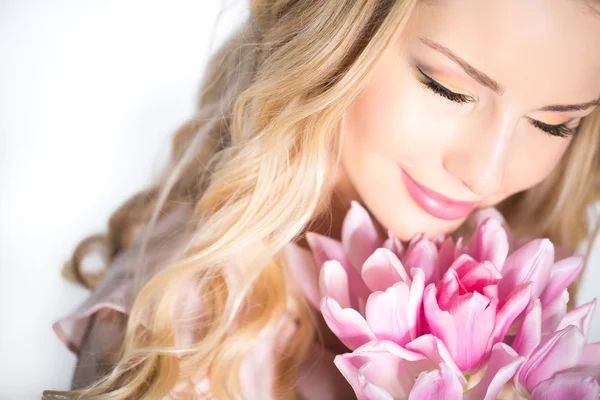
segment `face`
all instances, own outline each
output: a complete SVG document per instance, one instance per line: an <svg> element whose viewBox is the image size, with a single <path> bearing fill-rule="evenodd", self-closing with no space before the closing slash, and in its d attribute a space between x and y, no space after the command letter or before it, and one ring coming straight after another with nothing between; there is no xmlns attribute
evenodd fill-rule
<svg viewBox="0 0 600 400"><path fill-rule="evenodd" d="M419 3L401 37L379 63L374 74L345 115L338 187L361 201L385 229L390 229L405 241L420 231L432 235L438 232L450 233L458 228L473 210L494 205L511 195L532 187L548 176L566 151L581 120L595 109L595 103L600 97L600 53L597 42L600 37L600 14L594 14L584 2L569 0L449 0Z"/></svg>

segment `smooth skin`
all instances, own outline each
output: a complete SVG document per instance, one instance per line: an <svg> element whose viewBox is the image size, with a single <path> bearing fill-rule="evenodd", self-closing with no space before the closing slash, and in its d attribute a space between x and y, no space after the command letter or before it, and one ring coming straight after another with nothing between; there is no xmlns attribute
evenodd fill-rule
<svg viewBox="0 0 600 400"><path fill-rule="evenodd" d="M390 229L404 241L421 231L433 236L437 232L452 233L467 219L445 220L433 216L420 207L407 192L401 177L401 168L420 184L454 200L476 202L474 209L494 205L514 194L532 187L548 176L558 163L573 139L573 132L583 118L594 110L600 97L600 3L572 0L450 0L446 1L420 1L399 41L381 60L367 85L345 114L341 162L337 171L336 196L332 218L325 226L329 235L338 236L350 200L359 200L379 222L381 230ZM432 81L453 93L449 99L432 89Z"/></svg>

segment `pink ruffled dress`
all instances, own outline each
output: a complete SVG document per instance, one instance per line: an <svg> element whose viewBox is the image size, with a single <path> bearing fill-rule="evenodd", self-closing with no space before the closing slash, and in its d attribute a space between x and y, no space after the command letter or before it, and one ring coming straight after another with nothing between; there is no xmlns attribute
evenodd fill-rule
<svg viewBox="0 0 600 400"><path fill-rule="evenodd" d="M134 245L114 259L102 279L89 298L72 313L56 321L53 325L53 329L60 340L73 352L79 355L93 315L103 309L113 310L125 314L129 314L134 298L134 270L137 260L139 247ZM240 381L243 398L250 400L266 400L276 398L271 392L274 375L274 359L296 327L291 317L286 313L277 328L261 339L259 343L243 361L240 370ZM310 356L303 365L296 389L298 399L316 400L350 399L356 398L354 392L333 363L334 354L315 341L314 348L310 350ZM181 206L160 220L151 238L151 244L146 252L147 280L165 266L183 249L185 238L182 232L191 210L186 206ZM288 265L293 269L292 276L304 292L317 293L317 278L310 252L291 242L285 250ZM187 399L206 399L199 392L205 392L208 387L206 380L200 374L198 378L180 382L164 400ZM201 309L198 293L191 286L183 291L178 309L188 315ZM189 325L184 327L175 327L176 344L189 342L194 339L195 328ZM88 344L89 351L94 352L94 342Z"/></svg>

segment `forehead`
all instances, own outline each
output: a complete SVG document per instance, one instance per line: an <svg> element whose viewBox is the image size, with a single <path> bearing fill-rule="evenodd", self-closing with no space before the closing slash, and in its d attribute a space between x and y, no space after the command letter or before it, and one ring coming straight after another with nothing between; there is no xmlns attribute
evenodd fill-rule
<svg viewBox="0 0 600 400"><path fill-rule="evenodd" d="M521 92L533 93L547 103L552 101L569 102L588 101L600 96L600 21L599 4L593 4L594 0L446 0L426 1L420 0L405 32L406 51L423 52L433 51L424 46L419 38L424 37L441 44L506 87L507 94Z"/></svg>

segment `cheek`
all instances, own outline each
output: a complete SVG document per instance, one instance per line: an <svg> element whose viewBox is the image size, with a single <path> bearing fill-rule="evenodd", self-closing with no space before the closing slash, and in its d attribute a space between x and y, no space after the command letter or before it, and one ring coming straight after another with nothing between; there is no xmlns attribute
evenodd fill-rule
<svg viewBox="0 0 600 400"><path fill-rule="evenodd" d="M399 164L406 165L418 170L433 171L439 168L442 153L458 130L454 128L457 118L444 103L428 92L409 76L402 76L396 71L395 75L385 69L380 69L346 112L342 148L342 164L345 177L356 191L361 200L384 227L391 229L403 240L408 240L417 232L435 233L454 230L461 221L443 221L430 217L417 207L406 192L401 179Z"/></svg>
<svg viewBox="0 0 600 400"><path fill-rule="evenodd" d="M516 155L508 166L507 171L507 180L506 197L521 191L526 190L538 184L548 177L558 164L568 148L571 139L556 138L548 137L536 132L532 135L530 131L524 141L528 143L516 144L521 148L516 150Z"/></svg>
<svg viewBox="0 0 600 400"><path fill-rule="evenodd" d="M348 111L346 122L347 148L356 152L355 157L378 156L423 165L439 159L444 149L452 139L457 119L455 110L451 110L431 94L409 74L401 74L382 68L372 79L357 98Z"/></svg>

